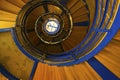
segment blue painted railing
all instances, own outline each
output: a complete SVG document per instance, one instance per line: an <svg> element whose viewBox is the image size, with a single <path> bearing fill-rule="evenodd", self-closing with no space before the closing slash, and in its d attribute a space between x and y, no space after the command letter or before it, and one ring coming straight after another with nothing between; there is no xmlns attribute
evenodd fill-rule
<svg viewBox="0 0 120 80"><path fill-rule="evenodd" d="M69 62L69 61L65 63L62 63L58 64L59 66L62 65L70 65L81 62L87 60L92 57L97 53L103 48L104 48L107 43L111 40L112 39L107 37L110 36L108 37L113 37L112 34L113 34L116 32L113 32L111 33L112 30L112 27L116 27L113 25L110 30L109 28L108 30L108 25L110 22L111 17L112 19L113 13L114 8L115 10L115 5L117 0L113 0L115 1L111 4L110 1L111 0L106 0L106 4L104 14L103 13L101 8L100 10L100 14L103 14L103 17L100 23L101 24L96 25L96 26L95 28L96 20L98 19L97 15L99 11L98 8L99 10L99 5L102 5L101 7L103 6L102 4L104 3L99 4L97 0L96 3L96 13L94 21L91 29L84 41L78 46L72 50L68 52L67 51L68 55L66 54L63 56L58 55L60 56L49 56L46 58L52 58L53 61L61 61L61 62L67 59L70 60L70 58L72 62ZM108 7L110 3L112 7L111 14L110 13L110 17L107 21L105 26L104 24L106 18L107 18L106 14L107 16L108 8ZM105 41L105 42L103 41L97 46L96 45L97 45L99 40L101 40L101 39L104 35L106 39L107 38L109 40ZM106 42L106 43L103 47L103 44L101 47L100 45L100 49L97 49L98 46L99 48L99 45L103 43L105 43ZM88 53L87 55L81 58L80 59L79 56L81 57L82 54L86 54L84 53ZM100 17L99 22L101 18L102 17ZM112 35L109 35L110 32L111 34ZM94 50L95 45L96 46L96 47ZM94 34L94 35L92 34L93 32ZM90 40L87 39L91 38L90 39ZM94 52L95 49L96 52ZM71 55L68 54L72 53L71 54ZM92 51L90 51L91 49ZM103 0L102 1L103 3Z"/></svg>
<svg viewBox="0 0 120 80"><path fill-rule="evenodd" d="M106 15L106 14L108 10L108 6L110 2L110 0L106 0L106 4L105 11L101 10L103 9L103 0L101 0L101 2L100 4L99 2L100 0L96 0L96 13L94 19L93 25L92 25L91 29L86 37L81 44L76 47L70 51L69 52L65 52L63 55L47 56L48 59L53 59L51 60L56 62L57 63L43 61L41 62L47 63L51 65L52 63L52 65L57 64L59 66L70 65L79 63L89 59L92 57L104 48L109 42L113 37L117 31L120 27L119 25L120 15L120 6L118 10L117 16L114 21L110 29L108 29L108 25L110 21L111 17L112 18L114 7L115 9L115 4L117 0L114 0L114 2L115 3L111 4L112 8L111 12L110 17L106 23L107 24L103 27L102 27L104 23L107 16ZM14 28L10 29L0 29L0 33L1 32L11 31L15 42L19 49L26 55L30 58L35 61L35 62L31 75L30 79L32 80L34 73L38 63L38 60L34 57L32 56L23 49L22 46L20 46L19 42L18 42L14 33ZM13 76L2 67L0 67L0 72L5 76L11 80L19 80ZM103 35L104 35L106 34L105 38L102 41L98 46L94 49L93 48L97 43ZM67 60L67 59L72 61L70 61L63 63L58 63L55 61L62 62L63 62ZM82 57L78 57L80 56L85 53L86 53L89 52L86 56ZM96 23L98 19L99 24L96 24ZM100 17L98 17L98 12L100 15ZM66 4L66 2L65 2L61 4ZM92 62L90 62L91 64L92 67ZM89 50L93 49L92 51ZM91 34L95 33L94 34L94 35Z"/></svg>
<svg viewBox="0 0 120 80"><path fill-rule="evenodd" d="M11 72L10 74L1 64L0 67L0 73L1 73L7 78L10 80L19 80L19 79L15 77L12 75L11 76Z"/></svg>
<svg viewBox="0 0 120 80"><path fill-rule="evenodd" d="M98 49L96 49L97 52L94 52L94 47L96 46L97 48L97 44L99 45L98 46L103 43L104 43L103 41L99 44L98 44L99 40L100 40L104 37L102 36L105 36L105 38L109 35L110 37L109 33L111 33L112 29L113 28L109 29L108 30L108 25L110 21L111 17L112 18L114 7L115 9L115 5L117 0L113 0L115 1L112 3L110 3L110 0L106 0L106 4L104 5L103 4L104 1L102 0L96 0L96 7L95 11L96 10L93 24L85 39L76 47L69 51L59 55L47 55L46 57L49 61L49 62L42 60L41 61L41 62L51 64L58 64L59 66L62 65L70 65L81 62L87 60L92 57L98 52L101 51ZM36 61L37 61L37 59L29 54L27 51L25 51L17 40L16 36L14 32L14 27L11 31L15 42L19 49L26 55L30 58ZM106 16L108 11L109 4L111 4L112 7L110 15L109 14L110 18L107 20L106 24L104 23L106 18L108 17ZM67 3L67 1L65 2L60 3L63 4L63 5ZM101 46L101 49L105 47L106 46ZM85 54L85 56L84 57L80 57L83 55ZM103 12L103 8L105 9ZM99 22L97 25L97 21ZM87 56L89 55L91 54L91 56ZM100 16L97 15L100 14ZM106 6L104 7L102 6ZM110 39L109 40L110 42Z"/></svg>

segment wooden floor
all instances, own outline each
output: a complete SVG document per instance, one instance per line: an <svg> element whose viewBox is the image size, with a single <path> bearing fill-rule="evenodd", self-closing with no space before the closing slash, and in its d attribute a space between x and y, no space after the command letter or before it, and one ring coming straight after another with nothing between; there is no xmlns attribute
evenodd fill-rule
<svg viewBox="0 0 120 80"><path fill-rule="evenodd" d="M120 78L120 64L119 66L120 60L120 34L119 36L120 32L120 29L114 38L111 40L111 41L100 53L95 56L95 58L99 61L105 66L118 77Z"/></svg>
<svg viewBox="0 0 120 80"><path fill-rule="evenodd" d="M38 65L34 76L33 80L102 80L102 79L93 69L87 62L82 63L77 65L71 66L58 67L56 66L50 66L46 64L40 63Z"/></svg>
<svg viewBox="0 0 120 80"><path fill-rule="evenodd" d="M18 13L25 4L26 1L27 3L27 0L22 0L24 1L20 0L0 0L0 29L4 28L8 28L15 27L15 25L16 17Z"/></svg>
<svg viewBox="0 0 120 80"><path fill-rule="evenodd" d="M0 80L8 80L5 76L0 73Z"/></svg>

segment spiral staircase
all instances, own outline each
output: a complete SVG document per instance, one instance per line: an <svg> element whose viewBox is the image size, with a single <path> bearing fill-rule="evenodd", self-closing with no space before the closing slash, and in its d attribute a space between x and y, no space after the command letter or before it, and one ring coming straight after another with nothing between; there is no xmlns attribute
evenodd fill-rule
<svg viewBox="0 0 120 80"><path fill-rule="evenodd" d="M0 0L0 80L120 80L120 49L120 9L119 4L120 6L120 0Z"/></svg>

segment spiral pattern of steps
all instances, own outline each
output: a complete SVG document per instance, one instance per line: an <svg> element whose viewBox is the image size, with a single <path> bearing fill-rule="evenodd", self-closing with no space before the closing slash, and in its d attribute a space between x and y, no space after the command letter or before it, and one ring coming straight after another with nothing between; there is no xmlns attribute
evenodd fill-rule
<svg viewBox="0 0 120 80"><path fill-rule="evenodd" d="M120 27L119 23L120 17L120 1L118 0L61 0L0 0L0 80L119 80L120 78L120 64L119 66L120 60ZM55 30L56 27L52 25L49 30L49 26L52 22L60 27L57 32L48 32Z"/></svg>

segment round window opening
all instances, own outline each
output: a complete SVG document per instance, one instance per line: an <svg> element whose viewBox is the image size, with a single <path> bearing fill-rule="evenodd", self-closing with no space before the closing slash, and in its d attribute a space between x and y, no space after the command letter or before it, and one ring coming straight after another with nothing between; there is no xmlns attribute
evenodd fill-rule
<svg viewBox="0 0 120 80"><path fill-rule="evenodd" d="M60 26L59 21L55 18L48 18L50 19L46 20L43 26L44 31L48 34L52 35L58 33L60 29Z"/></svg>

